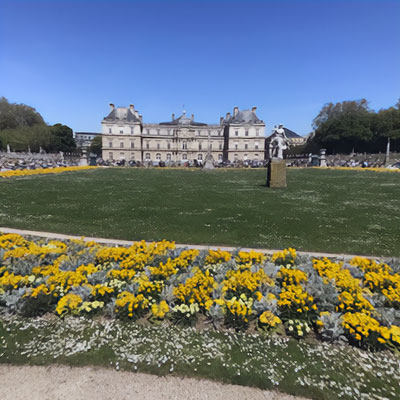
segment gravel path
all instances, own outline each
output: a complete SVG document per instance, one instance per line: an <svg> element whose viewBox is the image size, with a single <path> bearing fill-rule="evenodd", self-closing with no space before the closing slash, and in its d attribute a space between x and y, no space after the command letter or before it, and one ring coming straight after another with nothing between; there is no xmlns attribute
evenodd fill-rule
<svg viewBox="0 0 400 400"><path fill-rule="evenodd" d="M207 399L218 400L298 400L302 398L252 388L234 385L227 385L210 381L168 376L160 377L139 373L134 373L87 367L72 368L64 366L51 366L47 367L31 366L20 366L0 365L0 400L59 400L63 399L84 400L117 400L139 399L144 400L164 399L185 400Z"/></svg>

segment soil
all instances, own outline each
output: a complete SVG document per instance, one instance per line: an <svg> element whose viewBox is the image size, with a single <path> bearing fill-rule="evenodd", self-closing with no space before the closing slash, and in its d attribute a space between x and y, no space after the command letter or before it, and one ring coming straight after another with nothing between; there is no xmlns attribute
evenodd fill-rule
<svg viewBox="0 0 400 400"><path fill-rule="evenodd" d="M72 367L54 365L46 367L0 365L0 400L62 400L66 399L83 400L126 400L130 399L151 400L159 399L190 400L202 399L215 400L301 400L301 398L275 392L242 386L223 384L217 382L170 376L160 377L146 374L89 367Z"/></svg>

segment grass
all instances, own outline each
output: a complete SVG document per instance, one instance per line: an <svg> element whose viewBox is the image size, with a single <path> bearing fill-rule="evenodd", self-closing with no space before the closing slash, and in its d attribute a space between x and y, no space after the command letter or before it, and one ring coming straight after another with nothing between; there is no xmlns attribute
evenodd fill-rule
<svg viewBox="0 0 400 400"><path fill-rule="evenodd" d="M0 180L0 226L82 235L132 240L174 240L180 243L226 245L241 247L275 248L294 247L299 250L400 257L400 174L362 171L344 171L309 169L288 169L288 189L270 189L265 186L266 171L262 169L246 170L217 170L211 171L189 170L110 168L56 175L38 176Z"/></svg>
<svg viewBox="0 0 400 400"><path fill-rule="evenodd" d="M164 324L158 325L142 325L102 319L92 320L71 317L64 320L52 317L24 319L20 317L1 317L0 322L0 362L16 364L49 365L53 363L72 365L93 365L163 375L172 373L179 376L201 377L231 383L258 387L262 389L273 389L292 394L318 399L334 400L338 398L395 399L400 397L399 375L400 359L391 353L369 353L351 347L291 340L275 336L252 335L232 332L221 332L206 329L201 331Z"/></svg>

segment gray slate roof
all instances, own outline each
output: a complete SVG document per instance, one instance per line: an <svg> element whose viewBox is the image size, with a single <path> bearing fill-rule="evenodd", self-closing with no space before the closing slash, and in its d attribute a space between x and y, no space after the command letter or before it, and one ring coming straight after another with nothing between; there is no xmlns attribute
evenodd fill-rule
<svg viewBox="0 0 400 400"><path fill-rule="evenodd" d="M103 119L106 121L117 121L132 122L136 122L141 123L140 119L136 117L134 113L128 108L122 107L116 107L110 112L108 116Z"/></svg>
<svg viewBox="0 0 400 400"><path fill-rule="evenodd" d="M294 132L284 127L283 128L284 130L287 138L301 138L303 137Z"/></svg>
<svg viewBox="0 0 400 400"><path fill-rule="evenodd" d="M241 124L259 124L263 123L263 121L259 119L255 113L256 112L254 112L250 110L242 110L237 113L237 115L232 117L227 121L225 122L236 124L234 123Z"/></svg>
<svg viewBox="0 0 400 400"><path fill-rule="evenodd" d="M177 118L172 121L166 122L162 122L158 125L177 125L196 126L207 126L207 124L205 123L196 122L195 123L193 115L192 117L187 117L185 111L181 116Z"/></svg>

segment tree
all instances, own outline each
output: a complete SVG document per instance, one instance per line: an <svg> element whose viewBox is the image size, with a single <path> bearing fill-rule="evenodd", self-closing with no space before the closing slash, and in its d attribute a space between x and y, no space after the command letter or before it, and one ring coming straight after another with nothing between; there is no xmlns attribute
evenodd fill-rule
<svg viewBox="0 0 400 400"><path fill-rule="evenodd" d="M97 136L92 140L89 148L90 152L95 154L99 157L101 157L102 153L102 138L99 134L99 136Z"/></svg>
<svg viewBox="0 0 400 400"><path fill-rule="evenodd" d="M0 130L9 129L15 129L15 128L28 126L30 127L38 124L45 125L45 123L41 115L32 107L28 106L24 104L13 104L9 103L5 97L0 97Z"/></svg>
<svg viewBox="0 0 400 400"><path fill-rule="evenodd" d="M323 147L327 148L328 152L343 152L348 153L353 150L360 151L366 151L373 137L371 126L371 117L373 113L368 108L367 100L363 99L358 101L347 101L335 104L331 103L326 104L314 120L313 125L316 130L312 141Z"/></svg>
<svg viewBox="0 0 400 400"><path fill-rule="evenodd" d="M71 128L62 124L58 123L49 128L52 135L52 139L48 151L56 151L71 152L76 149L76 143L73 137L73 132Z"/></svg>

